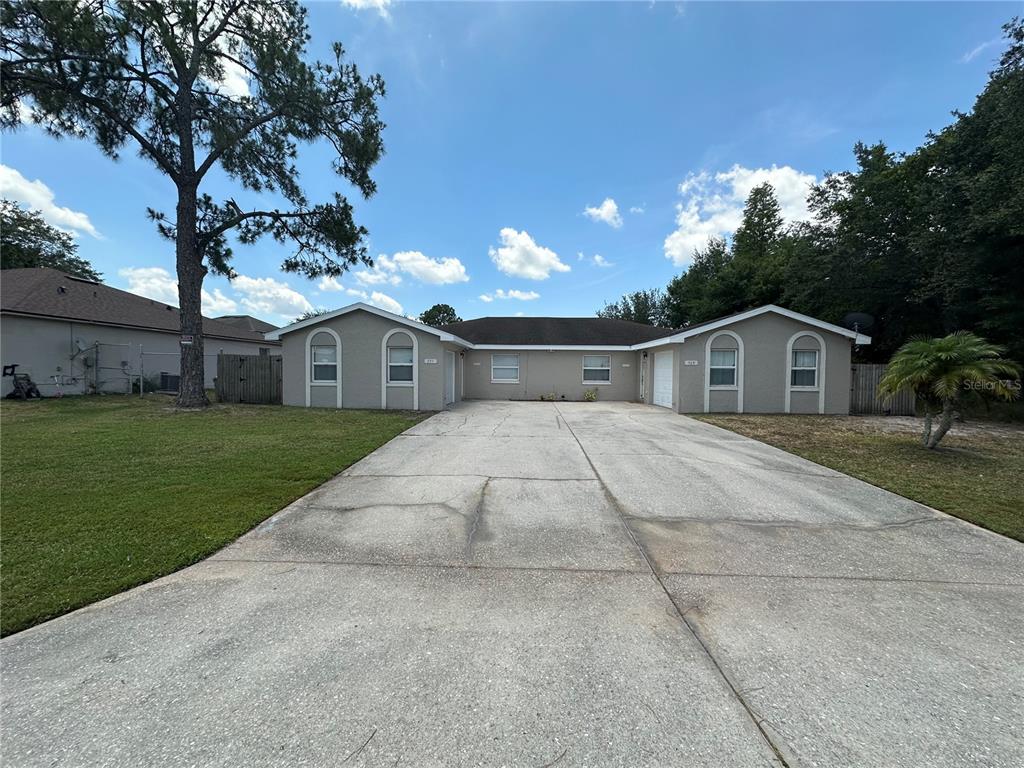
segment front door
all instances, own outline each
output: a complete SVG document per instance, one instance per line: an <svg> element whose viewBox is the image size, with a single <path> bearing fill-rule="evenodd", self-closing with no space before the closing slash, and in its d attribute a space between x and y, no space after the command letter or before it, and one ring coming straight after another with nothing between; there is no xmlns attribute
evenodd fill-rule
<svg viewBox="0 0 1024 768"><path fill-rule="evenodd" d="M455 400L456 383L456 354L452 351L446 351L445 392L445 405L454 404Z"/></svg>

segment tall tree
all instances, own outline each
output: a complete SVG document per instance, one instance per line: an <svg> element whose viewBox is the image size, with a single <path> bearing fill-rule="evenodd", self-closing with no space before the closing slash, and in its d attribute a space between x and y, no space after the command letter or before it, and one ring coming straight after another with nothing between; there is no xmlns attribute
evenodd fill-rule
<svg viewBox="0 0 1024 768"><path fill-rule="evenodd" d="M667 288L666 313L668 326L680 327L712 319L729 313L729 301L723 296L726 272L732 259L725 239L714 237L709 239L707 246L694 252L693 261L686 272L672 279Z"/></svg>
<svg viewBox="0 0 1024 768"><path fill-rule="evenodd" d="M323 140L334 150L333 171L367 197L376 191L369 172L383 152L377 102L385 87L377 75L364 79L354 65L344 61L342 45L335 43L332 62L307 62L305 56L309 32L305 11L296 0L175 0L171 2L134 2L130 0L81 0L75 3L22 0L3 3L0 13L3 76L0 80L0 127L17 127L23 107L30 107L32 119L54 135L90 138L112 159L129 143L172 182L177 199L173 215L148 209L161 235L174 241L182 333L195 341L182 347L179 406L205 406L200 288L208 271L233 277L229 232L246 245L265 235L295 247L281 267L311 277L339 274L356 263L372 264L362 243L367 230L355 223L349 201L338 192L329 203L311 204L299 184L296 162L299 144ZM244 208L231 196L219 201L204 191L204 182L215 169L262 198L276 194L286 206ZM227 79L247 87L231 89L223 85Z"/></svg>
<svg viewBox="0 0 1024 768"><path fill-rule="evenodd" d="M454 308L448 304L440 303L434 305L420 314L419 319L422 323L435 327L463 321L462 318L458 316Z"/></svg>
<svg viewBox="0 0 1024 768"><path fill-rule="evenodd" d="M732 241L732 256L727 277L734 295L730 297L730 311L740 311L751 307L777 302L782 294L786 257L789 251L785 247L785 225L774 189L768 182L754 188L747 198L741 223L734 234Z"/></svg>
<svg viewBox="0 0 1024 768"><path fill-rule="evenodd" d="M655 326L663 327L667 325L666 310L666 298L664 292L660 289L655 289L635 291L624 295L616 302L608 303L596 313L598 317L620 319Z"/></svg>
<svg viewBox="0 0 1024 768"><path fill-rule="evenodd" d="M24 209L14 201L3 199L0 203L0 269L47 267L75 276L99 282L101 276L87 260L77 256L78 246L72 235L48 224L38 211Z"/></svg>

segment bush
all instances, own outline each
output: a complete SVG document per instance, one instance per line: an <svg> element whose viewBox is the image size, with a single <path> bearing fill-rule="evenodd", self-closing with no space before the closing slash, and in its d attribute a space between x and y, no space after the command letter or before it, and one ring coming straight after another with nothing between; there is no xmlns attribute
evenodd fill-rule
<svg viewBox="0 0 1024 768"><path fill-rule="evenodd" d="M597 400L598 394L598 389L589 389L584 392L584 400L587 402L593 402Z"/></svg>

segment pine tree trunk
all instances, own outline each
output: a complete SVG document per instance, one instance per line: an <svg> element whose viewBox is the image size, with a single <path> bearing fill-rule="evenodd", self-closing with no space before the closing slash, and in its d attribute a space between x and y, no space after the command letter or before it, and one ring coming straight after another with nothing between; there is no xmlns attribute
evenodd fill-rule
<svg viewBox="0 0 1024 768"><path fill-rule="evenodd" d="M932 433L930 438L927 444L927 448L934 449L949 430L951 428L955 414L952 400L944 402L938 426Z"/></svg>
<svg viewBox="0 0 1024 768"><path fill-rule="evenodd" d="M201 307L202 284L206 271L198 252L196 236L196 188L179 187L179 197L176 213L176 258L182 342L180 346L180 376L177 403L179 407L191 408L204 407L210 404L205 393L204 348Z"/></svg>

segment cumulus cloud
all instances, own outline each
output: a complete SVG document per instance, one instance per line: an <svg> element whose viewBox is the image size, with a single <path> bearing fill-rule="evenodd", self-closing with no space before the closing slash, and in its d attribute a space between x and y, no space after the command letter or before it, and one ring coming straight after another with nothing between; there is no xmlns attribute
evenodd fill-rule
<svg viewBox="0 0 1024 768"><path fill-rule="evenodd" d="M129 292L173 306L178 307L178 285L176 280L168 270L160 267L121 268L117 273L127 281ZM201 294L202 300L202 310L205 315L217 315L235 313L238 308L238 303L222 292L218 287L211 292L203 289Z"/></svg>
<svg viewBox="0 0 1024 768"><path fill-rule="evenodd" d="M606 258L599 254L595 254L593 257L593 262L597 267L605 268L613 266L613 263L607 260Z"/></svg>
<svg viewBox="0 0 1024 768"><path fill-rule="evenodd" d="M631 206L629 210L630 214L642 214L646 211L644 206Z"/></svg>
<svg viewBox="0 0 1024 768"><path fill-rule="evenodd" d="M790 222L804 221L811 218L807 207L807 196L811 186L817 181L814 175L801 172L789 166L750 169L736 164L727 171L711 174L706 171L689 175L677 188L682 199L676 206L676 228L664 241L665 256L681 267L691 263L694 250L705 246L710 237L726 237L732 234L742 221L743 205L754 187L768 182L773 186L784 219Z"/></svg>
<svg viewBox="0 0 1024 768"><path fill-rule="evenodd" d="M391 0L341 0L342 4L350 8L357 10L376 10L382 18L389 18L389 7L391 4Z"/></svg>
<svg viewBox="0 0 1024 768"><path fill-rule="evenodd" d="M464 266L459 259L451 257L436 259L431 258L418 251L405 251L395 253L390 260L396 268L425 283L432 284L446 284L467 282L469 277Z"/></svg>
<svg viewBox="0 0 1024 768"><path fill-rule="evenodd" d="M546 280L552 271L567 272L572 268L561 261L555 252L537 244L525 230L521 232L507 226L500 231L501 246L489 248L489 256L502 273L512 276L535 280Z"/></svg>
<svg viewBox="0 0 1024 768"><path fill-rule="evenodd" d="M491 294L480 294L479 299L487 303L497 300L513 300L528 301L540 298L540 294L534 291L522 291L517 289L513 289L506 291L502 289L497 289Z"/></svg>
<svg viewBox="0 0 1024 768"><path fill-rule="evenodd" d="M328 276L323 276L317 284L317 290L323 292L339 292L345 289L336 277Z"/></svg>
<svg viewBox="0 0 1024 768"><path fill-rule="evenodd" d="M272 314L290 317L294 317L313 309L312 305L303 295L286 284L273 278L254 278L239 274L232 282L234 289L242 295L241 304L251 312L261 314Z"/></svg>
<svg viewBox="0 0 1024 768"><path fill-rule="evenodd" d="M55 227L73 234L85 232L97 239L103 238L91 222L87 214L57 205L54 192L41 180L30 181L14 168L0 164L0 196L23 203L29 208L39 211L45 221Z"/></svg>
<svg viewBox="0 0 1024 768"><path fill-rule="evenodd" d="M398 301L384 293L378 291L368 292L363 290L348 288L345 293L366 303L399 315L403 314L403 307Z"/></svg>
<svg viewBox="0 0 1024 768"><path fill-rule="evenodd" d="M600 205L595 207L589 206L584 209L583 213L589 218L594 221L601 221L616 229L623 226L623 221L616 202L611 198L606 198Z"/></svg>

